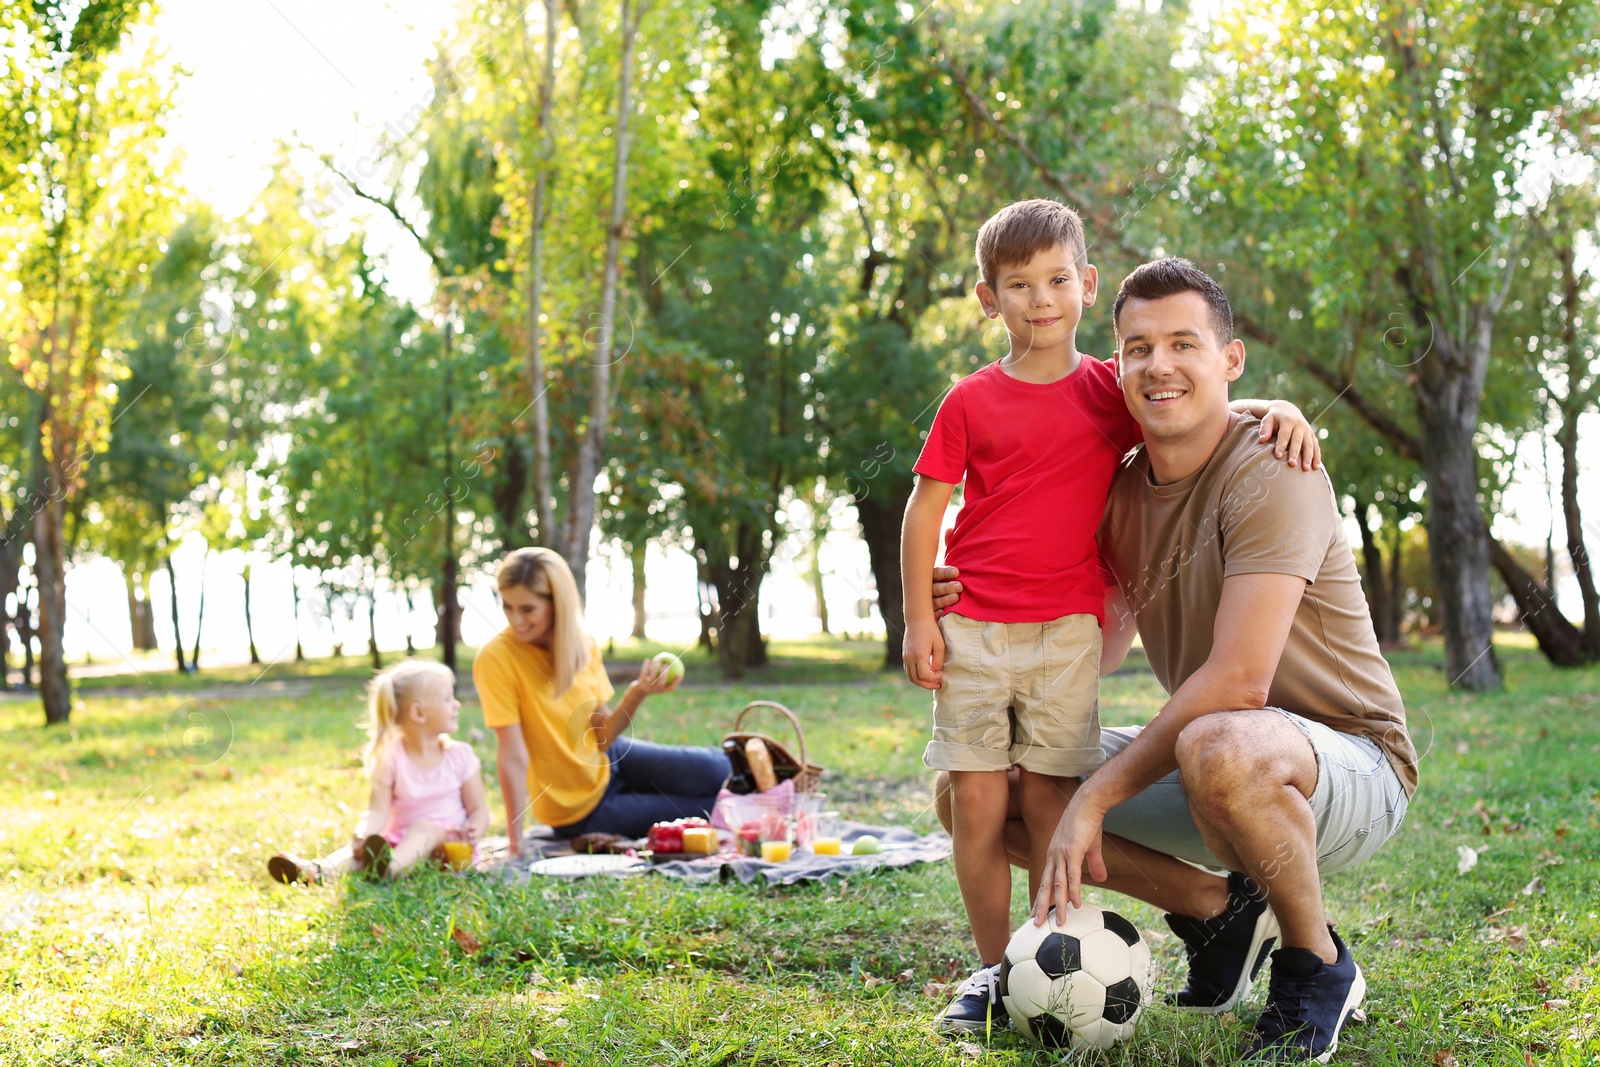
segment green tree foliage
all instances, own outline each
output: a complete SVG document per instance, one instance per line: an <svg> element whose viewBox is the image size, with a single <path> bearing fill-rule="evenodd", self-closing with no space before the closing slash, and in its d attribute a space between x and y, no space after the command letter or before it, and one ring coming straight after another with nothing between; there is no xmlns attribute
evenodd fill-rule
<svg viewBox="0 0 1600 1067"><path fill-rule="evenodd" d="M158 148L171 87L157 62L114 62L127 30L149 8L129 2L7 4L5 11L8 130L17 137L7 150L15 159L0 190L6 201L0 221L6 258L0 268L9 287L0 321L10 363L36 398L37 429L44 474L37 499L30 500L40 601L41 692L47 723L67 721L71 703L61 642L65 619L65 510L81 486L85 467L105 446L135 306L162 239L171 230L171 199Z"/></svg>
<svg viewBox="0 0 1600 1067"><path fill-rule="evenodd" d="M1286 0L1265 9L1240 10L1224 18L1214 58L1216 74L1201 102L1209 147L1197 183L1209 198L1234 204L1239 233L1254 235L1253 244L1229 257L1250 275L1291 276L1295 298L1278 307L1320 329L1359 339L1394 311L1412 334L1412 345L1400 369L1402 404L1365 391L1375 377L1384 393L1387 369L1359 359L1339 365L1324 348L1302 348L1301 367L1324 382L1425 471L1432 560L1440 594L1450 680L1463 688L1482 689L1500 684L1491 646L1490 538L1479 500L1492 486L1478 459L1478 433L1491 405L1509 395L1488 386L1495 352L1507 357L1502 319L1533 223L1548 203L1537 178L1555 157L1593 154L1562 117L1595 69L1596 9L1585 4L1352 4L1334 8ZM1251 322L1255 335L1271 339L1281 320L1267 316Z"/></svg>

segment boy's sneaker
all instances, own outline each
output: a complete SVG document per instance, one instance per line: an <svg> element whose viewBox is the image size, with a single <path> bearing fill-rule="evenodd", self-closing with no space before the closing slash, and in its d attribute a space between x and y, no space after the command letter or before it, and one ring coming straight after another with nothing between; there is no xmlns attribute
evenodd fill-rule
<svg viewBox="0 0 1600 1067"><path fill-rule="evenodd" d="M949 1035L986 1031L992 1026L1003 1025L1009 1019L999 997L999 976L1001 964L978 968L960 987L956 997L940 1017L936 1027L939 1033Z"/></svg>
<svg viewBox="0 0 1600 1067"><path fill-rule="evenodd" d="M1339 958L1332 964L1325 964L1316 954L1304 949L1286 947L1273 953L1267 1005L1254 1025L1254 1036L1246 1055L1246 1063L1327 1063L1337 1049L1339 1032L1353 1011L1362 1003L1366 988L1362 973L1338 935L1329 927Z"/></svg>
<svg viewBox="0 0 1600 1067"><path fill-rule="evenodd" d="M1183 942L1189 965L1188 983L1185 989L1164 998L1167 1005L1195 1013L1216 1014L1233 1009L1247 997L1252 982L1265 962L1280 930L1266 899L1253 880L1241 873L1231 871L1228 876L1229 898L1224 912L1205 921L1168 913L1164 920Z"/></svg>

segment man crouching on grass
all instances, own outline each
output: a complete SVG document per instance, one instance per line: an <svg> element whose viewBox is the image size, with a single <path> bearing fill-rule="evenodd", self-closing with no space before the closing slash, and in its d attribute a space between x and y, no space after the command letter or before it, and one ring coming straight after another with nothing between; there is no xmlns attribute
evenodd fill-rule
<svg viewBox="0 0 1600 1067"><path fill-rule="evenodd" d="M1328 477L1285 475L1253 417L1228 410L1228 384L1243 374L1244 345L1233 336L1231 307L1215 281L1183 259L1144 264L1123 282L1113 307L1123 399L1143 430L1145 448L1128 458L1114 483L1098 537L1110 574L1105 643L1121 642L1111 664L1126 654L1135 621L1152 670L1170 698L1149 726L1102 729L1105 764L1078 782L1051 839L1034 906L1034 922L1080 901L1084 881L1160 906L1189 955L1189 985L1167 999L1179 1009L1218 1014L1240 1004L1276 939L1268 996L1245 1057L1251 1062L1328 1061L1342 1027L1365 993L1365 978L1325 916L1319 878L1369 858L1397 831L1417 783L1417 762L1398 689L1378 646ZM1007 823L1007 852L1022 863L1031 854L1026 823L1018 816ZM959 582L935 584L940 609L956 603ZM948 785L941 774L937 789L942 819L948 811Z"/></svg>

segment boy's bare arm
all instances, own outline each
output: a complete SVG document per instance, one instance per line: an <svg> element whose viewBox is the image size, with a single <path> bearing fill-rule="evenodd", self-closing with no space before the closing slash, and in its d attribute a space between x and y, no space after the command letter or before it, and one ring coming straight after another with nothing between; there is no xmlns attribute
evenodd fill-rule
<svg viewBox="0 0 1600 1067"><path fill-rule="evenodd" d="M906 509L902 535L902 575L906 628L903 646L903 662L908 679L922 688L937 689L941 685L944 657L944 645L932 607L932 569L937 556L939 534L954 485L919 475Z"/></svg>
<svg viewBox="0 0 1600 1067"><path fill-rule="evenodd" d="M1102 628L1102 654L1099 674L1103 676L1110 674L1120 667L1127 655L1137 631L1133 615L1120 585L1114 583L1107 586L1104 612L1105 622Z"/></svg>
<svg viewBox="0 0 1600 1067"><path fill-rule="evenodd" d="M1321 447L1314 428L1297 406L1286 400L1265 400L1249 398L1230 401L1230 409L1238 413L1251 415L1261 419L1261 443L1277 438L1275 455L1279 460L1288 457L1289 464L1308 472L1320 468Z"/></svg>

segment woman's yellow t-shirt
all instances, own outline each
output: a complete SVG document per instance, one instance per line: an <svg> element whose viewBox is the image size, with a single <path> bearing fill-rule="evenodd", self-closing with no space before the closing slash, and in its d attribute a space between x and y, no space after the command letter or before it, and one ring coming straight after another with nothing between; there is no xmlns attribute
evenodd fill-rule
<svg viewBox="0 0 1600 1067"><path fill-rule="evenodd" d="M591 658L560 697L554 695L554 669L549 651L518 641L508 628L495 636L478 652L472 672L487 726L491 728L520 725L529 758L528 784L533 816L542 823L561 827L579 821L597 806L609 781L610 767L606 754L598 749L590 724L590 713L610 701L615 691L606 674L598 645L591 642Z"/></svg>

